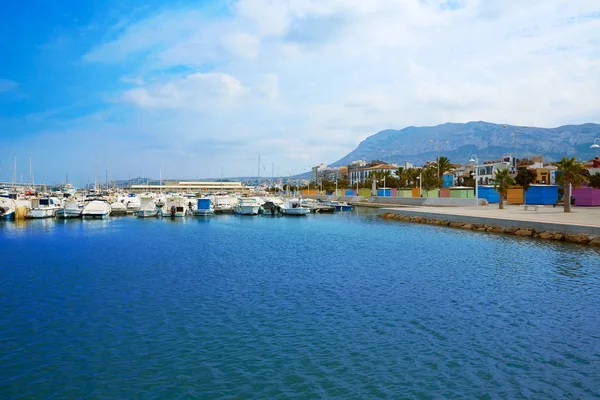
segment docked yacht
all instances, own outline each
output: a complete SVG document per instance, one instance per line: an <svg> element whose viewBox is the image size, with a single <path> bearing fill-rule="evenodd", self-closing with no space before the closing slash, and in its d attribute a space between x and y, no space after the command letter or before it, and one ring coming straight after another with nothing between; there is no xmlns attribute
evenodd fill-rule
<svg viewBox="0 0 600 400"><path fill-rule="evenodd" d="M5 197L0 197L0 219L6 219L6 220L15 218L15 212L17 205L15 201L13 199Z"/></svg>
<svg viewBox="0 0 600 400"><path fill-rule="evenodd" d="M83 209L82 214L82 218L104 218L111 214L111 206L105 199L97 197L86 204Z"/></svg>
<svg viewBox="0 0 600 400"><path fill-rule="evenodd" d="M294 215L298 216L307 215L310 213L310 209L302 207L300 199L294 198L290 198L285 200L283 204L280 208L282 214L287 215Z"/></svg>
<svg viewBox="0 0 600 400"><path fill-rule="evenodd" d="M35 198L31 199L31 207L26 215L26 218L31 218L35 219L44 218L51 218L55 216L57 210L61 208L60 201L57 197L43 197L41 198Z"/></svg>
<svg viewBox="0 0 600 400"><path fill-rule="evenodd" d="M134 193L131 193L127 195L126 199L124 199L124 204L126 205L128 214L129 213L136 213L139 209L141 205L141 203L140 198L135 195Z"/></svg>
<svg viewBox="0 0 600 400"><path fill-rule="evenodd" d="M60 208L56 213L56 217L65 219L70 218L80 218L82 214L83 208L76 200L71 198L66 201L63 208Z"/></svg>
<svg viewBox="0 0 600 400"><path fill-rule="evenodd" d="M212 198L212 202L215 212L217 213L234 212L237 204L236 198L233 198L226 194L217 194Z"/></svg>
<svg viewBox="0 0 600 400"><path fill-rule="evenodd" d="M200 198L198 199L197 200L197 207L193 212L194 216L209 216L214 214L214 211L211 204L211 200L208 198Z"/></svg>
<svg viewBox="0 0 600 400"><path fill-rule="evenodd" d="M187 201L185 198L177 196L171 196L166 198L165 205L161 208L161 212L163 217L185 217L187 210Z"/></svg>
<svg viewBox="0 0 600 400"><path fill-rule="evenodd" d="M111 209L111 215L125 215L128 213L128 209L126 205L122 202L121 201L117 201L113 203L110 203Z"/></svg>
<svg viewBox="0 0 600 400"><path fill-rule="evenodd" d="M142 197L140 200L140 207L136 212L136 216L142 218L158 217L158 210L156 206L155 201L153 197Z"/></svg>
<svg viewBox="0 0 600 400"><path fill-rule="evenodd" d="M256 198L252 197L246 198L240 198L238 204L235 209L235 214L246 215L258 215L260 210L261 206Z"/></svg>

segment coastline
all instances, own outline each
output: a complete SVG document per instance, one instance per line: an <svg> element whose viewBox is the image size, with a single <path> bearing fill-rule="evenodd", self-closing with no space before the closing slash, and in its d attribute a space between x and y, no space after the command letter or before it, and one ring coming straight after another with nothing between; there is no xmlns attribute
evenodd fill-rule
<svg viewBox="0 0 600 400"><path fill-rule="evenodd" d="M579 209L571 213L564 213L562 208L543 207L540 211L526 211L516 205L503 210L499 210L488 207L432 208L380 208L378 215L384 219L427 224L484 232L500 233L548 240L563 241L600 247L600 210L594 209Z"/></svg>

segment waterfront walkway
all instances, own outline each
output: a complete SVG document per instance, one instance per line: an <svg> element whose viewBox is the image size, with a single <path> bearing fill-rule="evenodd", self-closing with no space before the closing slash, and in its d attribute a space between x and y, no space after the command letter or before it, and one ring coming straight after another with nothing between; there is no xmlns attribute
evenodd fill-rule
<svg viewBox="0 0 600 400"><path fill-rule="evenodd" d="M474 207L405 207L381 208L378 213L382 214L387 213L421 217L468 223L498 225L519 228L531 228L537 230L548 230L562 232L600 235L600 208L593 208L573 207L571 213L565 213L562 206L540 206L538 210L524 210L524 206L505 205L505 210L499 210L497 204L493 205Z"/></svg>

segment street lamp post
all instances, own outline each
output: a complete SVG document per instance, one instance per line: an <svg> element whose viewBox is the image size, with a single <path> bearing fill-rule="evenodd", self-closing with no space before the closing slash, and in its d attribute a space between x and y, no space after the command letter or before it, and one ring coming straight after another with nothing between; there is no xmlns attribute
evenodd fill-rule
<svg viewBox="0 0 600 400"><path fill-rule="evenodd" d="M478 195L478 158L477 156L473 154L471 157L471 159L469 160L472 164L474 161L475 165L475 190L476 200L476 204L477 208L479 206Z"/></svg>
<svg viewBox="0 0 600 400"><path fill-rule="evenodd" d="M441 145L443 144L447 144L450 142L448 141L443 141L437 140L437 142L431 139L427 141L430 143L437 143L437 151L438 155L436 163L437 165L437 173L438 179L441 178L440 175L440 165L439 167L440 157Z"/></svg>
<svg viewBox="0 0 600 400"><path fill-rule="evenodd" d="M513 170L516 174L518 169L517 162L517 154L516 156L517 150L517 130L515 127L511 127L512 130L514 134L514 156L513 154L514 162L514 168ZM506 129L509 127L506 125L502 125L502 128ZM521 128L525 129L529 128L527 126L522 126Z"/></svg>
<svg viewBox="0 0 600 400"><path fill-rule="evenodd" d="M590 147L590 148L594 148L595 149L600 148L600 144L596 143L599 142L600 142L600 138L595 138L593 143Z"/></svg>

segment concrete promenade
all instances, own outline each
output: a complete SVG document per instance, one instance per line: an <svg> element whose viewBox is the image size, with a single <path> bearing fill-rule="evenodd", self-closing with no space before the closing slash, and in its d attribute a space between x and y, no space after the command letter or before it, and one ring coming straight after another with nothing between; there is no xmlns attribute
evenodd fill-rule
<svg viewBox="0 0 600 400"><path fill-rule="evenodd" d="M506 205L504 210L499 210L497 203L487 206L473 207L421 207L381 208L378 214L396 214L408 216L419 216L425 218L467 223L472 224L480 224L500 226L523 229L533 229L537 231L550 231L589 235L600 235L600 208L573 207L571 213L564 213L562 206L540 206L538 211L530 210L525 211L523 206Z"/></svg>

